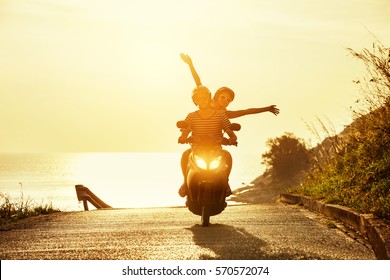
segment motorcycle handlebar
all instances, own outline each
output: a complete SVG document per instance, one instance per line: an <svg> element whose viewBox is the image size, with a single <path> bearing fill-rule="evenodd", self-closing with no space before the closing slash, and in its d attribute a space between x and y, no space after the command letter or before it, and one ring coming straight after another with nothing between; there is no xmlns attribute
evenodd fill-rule
<svg viewBox="0 0 390 280"><path fill-rule="evenodd" d="M210 141L195 141L195 139L191 136L184 141L179 141L180 144L192 144L197 143L201 145L203 145L202 144L207 146L211 144L219 145L232 146L232 145L236 146L238 145L237 141L234 143L230 143L229 139L225 137L223 137L220 141L216 141L213 143ZM177 127L181 129L187 129L189 128L189 124L188 122L184 120L181 121L178 121L176 124ZM230 124L230 129L234 131L238 131L241 129L241 125L237 123L234 123Z"/></svg>
<svg viewBox="0 0 390 280"><path fill-rule="evenodd" d="M227 146L237 146L238 144L238 143L236 140L234 143L230 143L229 139L224 137L223 138L221 144Z"/></svg>
<svg viewBox="0 0 390 280"><path fill-rule="evenodd" d="M183 120L176 122L176 124L177 128L184 129L189 128L189 123L187 121ZM230 129L233 131L240 131L241 129L241 125L237 123L231 123L230 125Z"/></svg>

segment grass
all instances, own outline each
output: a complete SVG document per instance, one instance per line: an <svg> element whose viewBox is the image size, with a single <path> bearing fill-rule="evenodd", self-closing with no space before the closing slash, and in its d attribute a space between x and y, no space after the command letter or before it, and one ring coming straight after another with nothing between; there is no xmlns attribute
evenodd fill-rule
<svg viewBox="0 0 390 280"><path fill-rule="evenodd" d="M353 81L360 87L361 97L356 103L355 109L351 107L354 120L343 132L336 136L329 135L320 145L313 149L313 165L302 184L295 192L317 198L329 203L344 205L363 213L369 213L386 220L390 220L390 78L390 48L385 48L381 43L374 43L372 52L366 49L359 53L349 49L353 56L364 62L368 72L368 78L361 81ZM330 134L324 123L320 121L320 129L326 133Z"/></svg>
<svg viewBox="0 0 390 280"><path fill-rule="evenodd" d="M2 225L20 220L28 217L41 215L44 214L48 214L61 211L59 209L53 208L52 203L37 205L29 199L24 199L23 192L19 199L15 201L11 201L9 196L0 192L0 202L1 200L0 209L0 225Z"/></svg>

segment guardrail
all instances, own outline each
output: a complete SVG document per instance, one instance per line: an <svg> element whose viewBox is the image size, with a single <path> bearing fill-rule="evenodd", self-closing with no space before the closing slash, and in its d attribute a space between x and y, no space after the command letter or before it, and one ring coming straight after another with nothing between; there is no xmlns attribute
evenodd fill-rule
<svg viewBox="0 0 390 280"><path fill-rule="evenodd" d="M88 211L88 202L89 202L95 207L98 209L108 209L112 208L112 207L104 202L99 198L88 188L83 185L75 185L76 193L78 201L83 201L84 209L86 211Z"/></svg>

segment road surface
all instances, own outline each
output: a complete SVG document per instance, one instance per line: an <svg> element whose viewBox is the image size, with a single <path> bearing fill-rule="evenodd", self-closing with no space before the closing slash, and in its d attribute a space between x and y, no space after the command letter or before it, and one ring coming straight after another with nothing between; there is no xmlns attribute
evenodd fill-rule
<svg viewBox="0 0 390 280"><path fill-rule="evenodd" d="M268 204L230 206L218 216L211 217L211 225L207 228L200 226L200 217L193 215L185 208L116 209L112 210L98 210L82 212L65 212L31 218L3 227L0 232L0 259L5 260L23 259L68 260L94 259L115 260L203 260L207 259L242 260L254 259L281 260L323 259L330 260L361 259L359 260L375 259L375 255L369 245L359 239L352 238L336 227L334 223L316 214L297 206L276 203Z"/></svg>

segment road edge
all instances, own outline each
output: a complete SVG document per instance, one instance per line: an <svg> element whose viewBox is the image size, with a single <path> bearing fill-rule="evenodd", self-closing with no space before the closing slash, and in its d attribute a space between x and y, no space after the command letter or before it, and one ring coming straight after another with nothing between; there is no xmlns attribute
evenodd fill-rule
<svg viewBox="0 0 390 280"><path fill-rule="evenodd" d="M381 220L376 218L372 215L368 214L361 214L347 207L331 204L327 204L307 196L303 196L294 194L281 193L278 201L289 204L297 204L309 209L309 210L317 212L327 217L339 220L344 224L352 228L367 238L370 242L377 259L380 260L390 260L390 228Z"/></svg>

